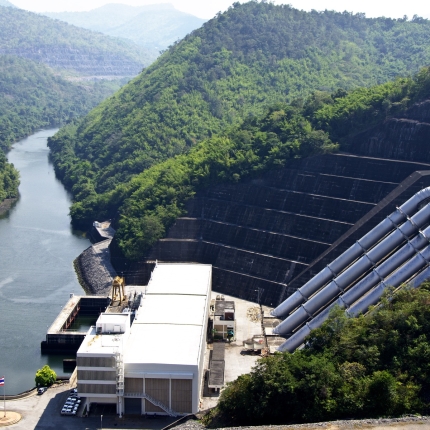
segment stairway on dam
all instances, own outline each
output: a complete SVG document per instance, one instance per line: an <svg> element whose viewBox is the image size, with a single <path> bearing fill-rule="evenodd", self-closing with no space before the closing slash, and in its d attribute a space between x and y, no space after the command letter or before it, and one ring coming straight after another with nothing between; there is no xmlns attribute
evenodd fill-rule
<svg viewBox="0 0 430 430"><path fill-rule="evenodd" d="M430 169L430 165L347 154L330 154L292 161L287 167L268 173L246 183L220 185L198 194L189 202L187 216L178 219L165 238L156 243L147 261L192 262L213 264L213 288L217 291L256 302L260 290L261 303L274 307L286 297L297 289L296 285L299 273L310 274L317 270L313 264L322 254L331 258L333 245L354 228L355 223L377 208L380 201L396 191L403 181L416 171ZM140 263L137 269L143 272L145 264Z"/></svg>

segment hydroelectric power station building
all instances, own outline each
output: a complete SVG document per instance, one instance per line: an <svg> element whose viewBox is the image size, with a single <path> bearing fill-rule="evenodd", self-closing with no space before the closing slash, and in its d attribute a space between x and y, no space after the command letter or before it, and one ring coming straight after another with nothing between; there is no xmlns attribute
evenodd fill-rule
<svg viewBox="0 0 430 430"><path fill-rule="evenodd" d="M140 414L151 413L168 414L174 416L198 412L203 373L204 359L212 280L212 266L197 264L157 264L153 272L131 326L129 313L118 314L106 313L101 314L95 326L90 329L77 353L78 390L81 396L86 397L87 410L95 403L116 404L117 414Z"/></svg>

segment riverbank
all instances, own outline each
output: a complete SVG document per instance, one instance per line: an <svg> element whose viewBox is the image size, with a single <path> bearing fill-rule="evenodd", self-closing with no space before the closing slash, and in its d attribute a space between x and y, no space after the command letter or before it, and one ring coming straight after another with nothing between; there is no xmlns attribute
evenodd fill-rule
<svg viewBox="0 0 430 430"><path fill-rule="evenodd" d="M112 286L112 281L117 274L110 261L110 254L109 245L112 239L108 239L91 246L84 251L75 259L73 263L78 280L81 285L87 294L92 295L99 295L106 296L110 293Z"/></svg>
<svg viewBox="0 0 430 430"><path fill-rule="evenodd" d="M0 216L4 214L9 210L17 200L17 198L13 198L11 199L6 199L1 202L0 203Z"/></svg>

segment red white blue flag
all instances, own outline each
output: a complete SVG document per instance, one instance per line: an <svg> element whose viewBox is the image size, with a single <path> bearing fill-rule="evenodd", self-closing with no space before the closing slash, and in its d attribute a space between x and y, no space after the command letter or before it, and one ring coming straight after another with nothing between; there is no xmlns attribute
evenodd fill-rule
<svg viewBox="0 0 430 430"><path fill-rule="evenodd" d="M5 380L4 377L0 377L0 386L3 386L5 384Z"/></svg>

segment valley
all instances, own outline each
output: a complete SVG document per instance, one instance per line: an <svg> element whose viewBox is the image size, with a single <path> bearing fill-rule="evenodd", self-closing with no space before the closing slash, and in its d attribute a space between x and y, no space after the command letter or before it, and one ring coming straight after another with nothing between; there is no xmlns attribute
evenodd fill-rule
<svg viewBox="0 0 430 430"><path fill-rule="evenodd" d="M103 254L129 285L147 285L157 263L209 264L213 291L256 303L266 347L254 368L221 389L217 405L202 418L202 425L212 428L252 425L295 424L428 413L430 384L429 287L428 205L430 157L427 147L430 134L430 21L422 18L367 18L363 13L300 10L264 1L236 3L207 22L177 11L172 5L142 6L107 5L87 12L36 14L13 7L5 0L0 0L0 212L0 240L8 245L0 248L1 327L17 340L12 345L4 340L0 350L8 373L21 373L10 390L21 391L37 367L47 363L58 369L58 360L38 354L34 345L69 293L82 292L71 262L77 257L84 268L89 242L85 237L95 221L109 221L114 237L103 245ZM128 394L118 384L124 362L115 354L116 376L95 373L81 384L98 401L120 411L170 411L170 396L162 401L145 395L145 377L127 374ZM344 296L371 277L375 278L361 298L382 291L355 319ZM35 317L38 323L15 325L14 315L21 313ZM101 379L110 391L103 402L94 394ZM417 260L416 269L397 283L390 284L393 274L410 271ZM353 248L355 257L341 267L335 263ZM271 354L266 337L274 337L279 353ZM419 192L424 194L411 211L404 209ZM307 332L293 348L283 346L303 332ZM383 223L389 225L378 238L373 229ZM379 269L395 260L398 264L385 273ZM362 240L368 233L376 238L368 247ZM263 316L263 305L277 309ZM398 257L405 246L409 260ZM283 331L286 320L296 322ZM327 294L324 303L313 298ZM97 267L89 266L97 279Z"/></svg>

